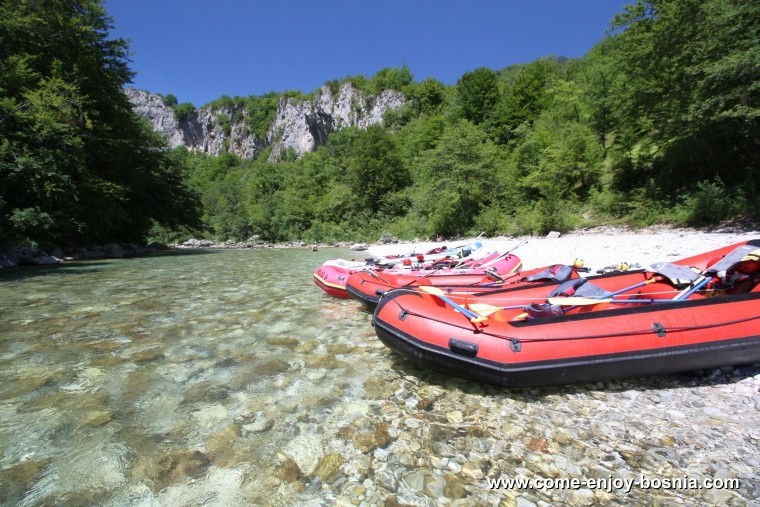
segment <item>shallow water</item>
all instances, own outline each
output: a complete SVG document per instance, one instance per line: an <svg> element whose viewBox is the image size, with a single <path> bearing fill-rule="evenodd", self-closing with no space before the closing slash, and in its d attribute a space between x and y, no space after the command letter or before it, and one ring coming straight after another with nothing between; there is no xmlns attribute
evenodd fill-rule
<svg viewBox="0 0 760 507"><path fill-rule="evenodd" d="M759 412L751 405L760 383L760 369L749 367L711 375L689 375L552 390L505 390L458 380L419 369L387 350L376 338L368 315L357 302L325 296L310 280L315 268L326 259L353 256L349 250L325 249L318 251L288 250L174 251L150 257L70 263L59 267L21 268L0 272L0 501L6 504L205 505L373 504L394 501L423 505L487 505L552 502L586 505L594 501L648 504L654 498L743 505L759 496L760 482L756 474ZM634 489L631 493L583 488L576 490L487 490L486 477L634 477L643 473L741 478L741 488L719 492ZM724 401L705 401L705 394L721 394Z"/></svg>

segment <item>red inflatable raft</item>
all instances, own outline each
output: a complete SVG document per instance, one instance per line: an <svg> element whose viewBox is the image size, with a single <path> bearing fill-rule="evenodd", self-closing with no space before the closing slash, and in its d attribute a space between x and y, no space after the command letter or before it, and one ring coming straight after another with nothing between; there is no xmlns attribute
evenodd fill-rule
<svg viewBox="0 0 760 507"><path fill-rule="evenodd" d="M360 302L370 310L374 310L380 298L388 291L396 288L413 287L428 285L439 287L448 294L457 295L471 295L482 296L499 293L528 285L535 285L540 282L549 283L559 283L579 277L579 272L588 271L584 268L559 264L525 271L518 271L519 267L510 272L499 275L491 272L473 276L463 276L450 272L430 272L424 275L388 272L379 273L360 271L348 276L344 284L347 294ZM688 266L701 270L744 243L738 243L674 261L673 264Z"/></svg>
<svg viewBox="0 0 760 507"><path fill-rule="evenodd" d="M420 276L398 273L383 272L379 273L367 271L356 272L348 277L345 286L349 296L361 302L368 310L373 311L382 296L388 291L399 288L429 285L440 287L448 294L483 294L528 283L547 282L552 281L559 282L579 277L578 272L580 268L562 265L556 265L524 271L517 271L521 264L517 264L512 272L501 274L493 272L474 274L459 274L455 272L433 272Z"/></svg>
<svg viewBox="0 0 760 507"><path fill-rule="evenodd" d="M315 284L328 294L335 297L344 298L348 298L349 296L346 290L346 281L351 275L359 270L368 269L365 263L340 259L333 259L325 262L315 270L313 277Z"/></svg>
<svg viewBox="0 0 760 507"><path fill-rule="evenodd" d="M379 302L372 321L378 337L393 350L426 367L469 379L506 386L538 386L587 382L624 377L659 374L760 361L760 239L719 250L724 256L698 272L681 264L659 263L652 270L614 274L572 280L563 283L533 284L478 297L446 295L446 291L430 286L389 291ZM695 258L703 259L716 253L709 252Z"/></svg>
<svg viewBox="0 0 760 507"><path fill-rule="evenodd" d="M347 290L347 281L351 275L360 272L367 273L367 277L373 277L379 280L397 277L405 278L411 280L418 280L434 276L441 277L457 276L461 280L466 280L473 283L482 280L488 275L498 279L519 269L521 265L520 259L516 256L509 253L490 252L487 256L481 258L441 259L429 265L421 265L410 262L389 268L382 268L375 265L353 261L348 261L341 259L329 260L316 269L313 277L316 285L332 296L346 298L350 296Z"/></svg>

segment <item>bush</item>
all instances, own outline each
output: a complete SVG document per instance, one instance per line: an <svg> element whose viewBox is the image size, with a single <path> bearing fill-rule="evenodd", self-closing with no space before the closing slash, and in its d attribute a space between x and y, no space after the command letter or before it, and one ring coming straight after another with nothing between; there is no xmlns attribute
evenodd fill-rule
<svg viewBox="0 0 760 507"><path fill-rule="evenodd" d="M512 217L507 213L497 204L493 203L482 211L475 219L474 224L474 229L480 231L484 232L487 237L492 237L500 235L512 229Z"/></svg>
<svg viewBox="0 0 760 507"><path fill-rule="evenodd" d="M741 191L729 192L721 180L717 179L713 181L700 181L695 191L689 193L682 198L675 209L675 215L678 220L690 226L701 226L714 224L722 220L732 218L746 208L746 198Z"/></svg>
<svg viewBox="0 0 760 507"><path fill-rule="evenodd" d="M171 106L177 121L182 121L187 119L190 114L195 111L195 107L192 103L184 102L184 103Z"/></svg>

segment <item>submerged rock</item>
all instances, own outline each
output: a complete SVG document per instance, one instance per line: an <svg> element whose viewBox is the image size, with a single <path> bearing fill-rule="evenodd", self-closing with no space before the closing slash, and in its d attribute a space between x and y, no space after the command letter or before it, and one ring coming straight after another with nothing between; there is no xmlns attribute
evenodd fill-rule
<svg viewBox="0 0 760 507"><path fill-rule="evenodd" d="M346 462L341 455L336 453L332 453L320 457L314 470L313 475L319 478L322 483L329 484L336 480L340 475L341 466Z"/></svg>

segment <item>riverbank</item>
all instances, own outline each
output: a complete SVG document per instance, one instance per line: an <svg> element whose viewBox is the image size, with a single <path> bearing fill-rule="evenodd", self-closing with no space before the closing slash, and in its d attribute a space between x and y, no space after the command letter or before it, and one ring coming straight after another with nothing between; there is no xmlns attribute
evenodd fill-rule
<svg viewBox="0 0 760 507"><path fill-rule="evenodd" d="M382 345L357 301L330 298L310 282L315 266L348 250L182 249L140 259L65 263L60 268L24 271L22 276L7 276L0 285L3 318L0 324L0 503L18 505L55 503L175 505L400 505L467 505L539 507L546 505L754 505L760 496L758 447L760 439L760 364L553 388L507 389L463 380L417 367ZM546 245L549 238L533 238L525 245ZM665 480L679 479L684 486L662 486ZM512 478L534 481L507 487ZM544 253L559 261L563 250Z"/></svg>
<svg viewBox="0 0 760 507"><path fill-rule="evenodd" d="M121 244L111 243L101 245L97 244L64 250L59 248L53 248L49 252L38 248L20 245L14 246L0 252L0 269L21 266L29 266L52 265L70 261L82 260L113 259L143 255L159 251L168 250L168 246L158 243L147 245L132 243Z"/></svg>
<svg viewBox="0 0 760 507"><path fill-rule="evenodd" d="M524 270L557 263L571 264L577 259L583 260L586 266L595 269L623 263L645 266L654 262L674 260L750 239L760 239L760 228L732 228L707 230L676 228L661 226L635 230L611 227L601 227L562 234L556 233L543 237L524 236L520 237L470 238L447 242L400 243L392 245L371 245L366 253L366 257L376 257L391 254L403 254L424 252L439 246L457 246L479 241L485 246L504 251L510 250L522 260Z"/></svg>
<svg viewBox="0 0 760 507"><path fill-rule="evenodd" d="M525 269L556 263L570 264L577 259L583 260L587 266L594 268L621 263L646 265L652 262L665 261L698 253L748 239L760 238L760 225L753 223L736 224L728 223L718 227L706 229L675 228L667 226L656 226L639 229L607 226L572 231L564 234L552 233L544 237L530 236L502 236L487 238L481 236L442 241L399 241L370 243L365 251L353 251L351 257L358 260L392 254L422 253L436 247L464 245L478 240L485 246L504 251L510 250L522 260ZM55 264L67 261L130 257L170 249L281 249L290 248L318 250L328 248L349 248L356 243L347 241L324 243L310 243L301 240L278 243L263 241L256 235L244 241L200 239L192 238L180 243L166 245L157 243L142 245L133 243L93 245L65 251L56 248L48 252L35 248L19 246L0 252L0 268L21 265L38 265Z"/></svg>

